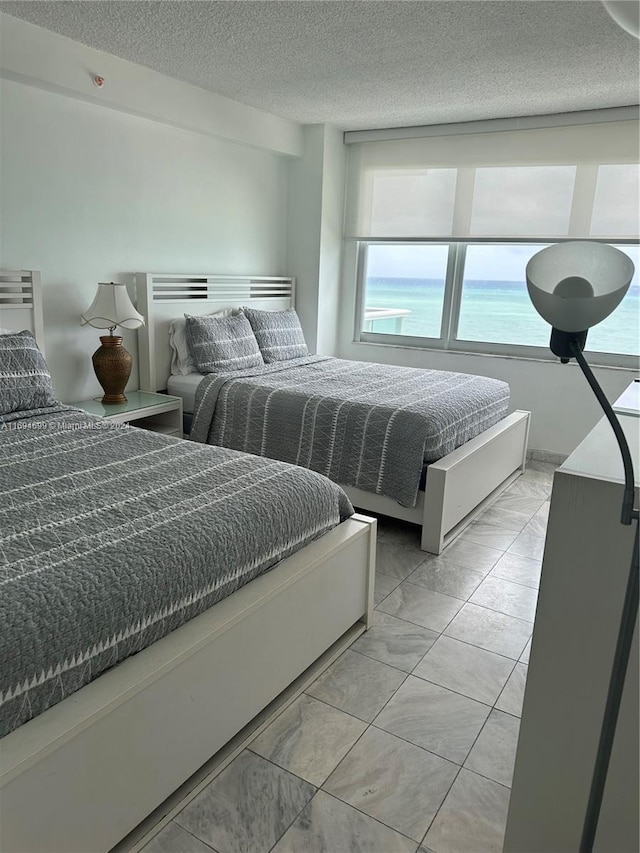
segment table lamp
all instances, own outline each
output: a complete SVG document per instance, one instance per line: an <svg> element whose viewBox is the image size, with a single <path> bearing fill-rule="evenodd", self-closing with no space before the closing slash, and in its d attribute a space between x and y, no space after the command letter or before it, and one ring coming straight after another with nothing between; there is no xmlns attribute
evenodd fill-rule
<svg viewBox="0 0 640 853"><path fill-rule="evenodd" d="M122 345L122 337L112 334L117 326L129 329L135 329L145 324L144 317L136 311L130 299L125 284L111 282L99 283L96 295L90 307L82 315L81 325L87 324L99 329L109 329L109 335L100 336L101 345L92 356L92 360L96 376L104 392L102 404L115 404L127 402L124 390L131 372L132 356Z"/></svg>
<svg viewBox="0 0 640 853"><path fill-rule="evenodd" d="M636 522L633 551L609 685L579 850L583 853L592 851L601 807L638 610L639 579L638 510L634 508L634 475L632 461L626 437L614 412L583 355L588 329L604 320L619 304L627 291L634 273L633 263L623 252L606 244L588 241L570 241L545 248L532 257L526 268L526 278L529 295L536 310L552 327L550 349L564 363L575 357L615 433L623 460L625 483L620 522L626 526Z"/></svg>

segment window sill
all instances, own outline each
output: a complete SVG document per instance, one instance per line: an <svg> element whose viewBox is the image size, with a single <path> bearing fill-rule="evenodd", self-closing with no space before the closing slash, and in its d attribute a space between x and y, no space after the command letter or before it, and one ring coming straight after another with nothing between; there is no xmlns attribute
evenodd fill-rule
<svg viewBox="0 0 640 853"><path fill-rule="evenodd" d="M387 349L396 349L408 352L420 351L445 355L461 356L478 358L497 359L545 364L560 363L558 359L550 353L548 357L515 353L492 353L462 349L457 349L419 345L414 346L403 343L389 343L391 342L353 340L352 344L356 346L373 347L379 347ZM597 360L598 354L586 351L586 356L591 367L593 368L627 372L636 376L640 371L640 365L637 358L635 364L624 365L603 363ZM573 361L569 364L575 367L577 363ZM627 356L631 361L635 356Z"/></svg>

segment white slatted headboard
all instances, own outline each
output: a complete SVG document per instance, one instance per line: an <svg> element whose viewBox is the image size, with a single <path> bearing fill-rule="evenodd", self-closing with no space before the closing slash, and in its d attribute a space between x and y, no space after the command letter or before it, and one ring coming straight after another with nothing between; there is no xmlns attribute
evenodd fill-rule
<svg viewBox="0 0 640 853"><path fill-rule="evenodd" d="M40 273L36 271L20 270L16 271L0 270L0 328L7 328L13 331L31 330L34 334L40 350L44 353L44 337L42 297Z"/></svg>
<svg viewBox="0 0 640 853"><path fill-rule="evenodd" d="M170 373L171 355L168 330L170 321L187 313L194 316L205 315L230 307L235 308L245 305L262 310L284 310L294 305L295 279L286 277L163 274L137 273L136 277L137 309L145 318L146 324L138 330L140 389L151 391L164 390Z"/></svg>

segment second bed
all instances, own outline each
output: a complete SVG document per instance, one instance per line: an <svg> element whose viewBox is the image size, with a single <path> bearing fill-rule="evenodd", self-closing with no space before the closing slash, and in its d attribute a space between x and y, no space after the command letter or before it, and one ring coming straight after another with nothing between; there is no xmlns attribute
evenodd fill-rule
<svg viewBox="0 0 640 853"><path fill-rule="evenodd" d="M422 370L312 356L293 358L240 371L172 376L168 324L182 313L201 318L231 306L278 312L293 306L293 279L137 274L138 306L147 318L147 326L140 333L141 387L153 391L166 389L183 398L185 412L194 411L193 438L291 462L322 472L341 485L356 506L421 525L421 548L437 554L521 473L525 465L529 412L508 412L509 390L506 383L484 377L440 371Z"/></svg>

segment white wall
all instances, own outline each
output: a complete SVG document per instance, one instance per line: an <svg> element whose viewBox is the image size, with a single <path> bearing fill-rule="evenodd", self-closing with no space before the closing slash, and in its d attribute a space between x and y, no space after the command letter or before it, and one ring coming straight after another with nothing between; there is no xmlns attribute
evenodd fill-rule
<svg viewBox="0 0 640 853"><path fill-rule="evenodd" d="M290 274L297 278L296 306L310 351L330 355L336 352L342 257L346 153L342 132L331 125L309 125L304 128L303 156L290 162L290 175L287 265Z"/></svg>
<svg viewBox="0 0 640 853"><path fill-rule="evenodd" d="M70 402L99 393L89 357L98 344L99 331L79 325L81 311L90 305L98 281L131 281L136 271L248 274L286 274L285 255L289 158L277 154L175 128L5 79L1 84L2 178L0 265L5 268L37 269L42 272L47 354L59 399ZM125 333L125 346L136 356L135 333ZM128 387L137 388L136 366Z"/></svg>
<svg viewBox="0 0 640 853"><path fill-rule="evenodd" d="M0 71L3 78L25 83L123 112L155 120L180 128L294 156L302 154L302 129L299 124L240 103L80 43L24 21L0 12ZM105 80L103 88L97 88L92 81L96 74Z"/></svg>
<svg viewBox="0 0 640 853"><path fill-rule="evenodd" d="M324 138L322 204L317 321L317 351L322 354L335 355L338 345L338 323L340 304L341 276L343 245L343 232L346 166L346 147L343 142L343 133L334 127L325 126Z"/></svg>
<svg viewBox="0 0 640 853"><path fill-rule="evenodd" d="M289 204L289 217L287 231L287 272L296 278L296 307L310 351L317 352L317 334L318 298L322 194L324 135L322 125L311 125L304 128L304 145L302 157L290 163Z"/></svg>

